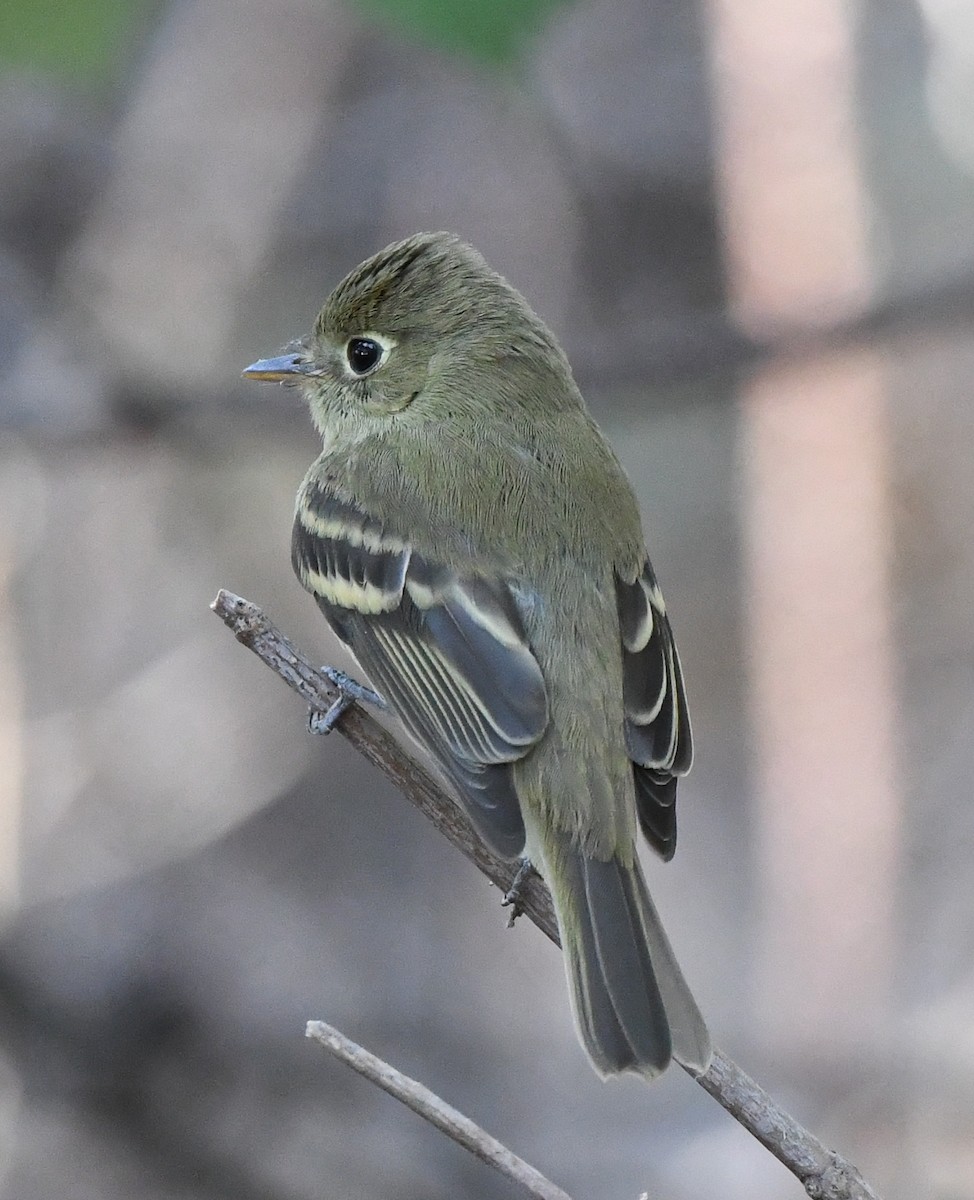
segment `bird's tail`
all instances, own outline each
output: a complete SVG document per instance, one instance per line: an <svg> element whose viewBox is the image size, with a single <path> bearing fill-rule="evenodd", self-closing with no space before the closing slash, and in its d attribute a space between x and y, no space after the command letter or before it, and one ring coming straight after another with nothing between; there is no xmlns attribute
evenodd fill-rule
<svg viewBox="0 0 974 1200"><path fill-rule="evenodd" d="M695 1072L705 1071L711 1059L711 1043L704 1021L684 979L650 897L637 858L629 866L616 857L605 861L584 854L565 834L549 832L545 840L545 872L557 912L575 1019L581 1040L598 1072L604 1076L631 1071L650 1079L664 1070L672 1057Z"/></svg>

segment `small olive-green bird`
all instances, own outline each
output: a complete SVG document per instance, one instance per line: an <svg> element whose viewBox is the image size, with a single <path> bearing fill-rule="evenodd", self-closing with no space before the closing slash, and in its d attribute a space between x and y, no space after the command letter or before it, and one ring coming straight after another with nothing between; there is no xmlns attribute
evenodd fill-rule
<svg viewBox="0 0 974 1200"><path fill-rule="evenodd" d="M310 335L281 357L258 361L244 372L250 378L299 383L324 444L298 493L292 545L293 569L409 732L441 765L476 831L495 852L512 860L527 855L553 892L578 1036L602 1076L631 1071L653 1078L673 1057L694 1071L706 1070L711 1054L709 1036L650 898L637 856L637 828L665 860L675 852L675 784L691 765L691 736L681 669L664 602L645 549L636 499L619 462L590 416L557 340L525 300L471 248L447 233L420 234L389 246L353 270L329 296Z"/></svg>

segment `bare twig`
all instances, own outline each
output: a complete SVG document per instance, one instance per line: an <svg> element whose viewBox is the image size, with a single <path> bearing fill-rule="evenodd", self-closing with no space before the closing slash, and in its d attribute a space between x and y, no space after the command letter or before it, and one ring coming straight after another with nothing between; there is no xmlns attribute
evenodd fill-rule
<svg viewBox="0 0 974 1200"><path fill-rule="evenodd" d="M692 1077L801 1181L812 1200L880 1200L855 1167L830 1150L786 1112L736 1064L717 1049L707 1073ZM380 768L415 806L504 892L510 888L517 866L499 859L486 849L469 827L448 792L396 742L392 735L359 706L352 706L335 726L366 758ZM335 687L252 603L221 589L211 607L243 642L312 706L325 712L338 696ZM536 874L525 881L522 910L557 945L558 933L549 894L542 880Z"/></svg>
<svg viewBox="0 0 974 1200"><path fill-rule="evenodd" d="M359 705L354 705L343 714L335 727L367 760L379 768L427 818L495 884L506 894L512 883L518 866L495 856L483 845L443 786L424 767L411 758L391 734ZM210 606L242 642L288 683L313 709L326 712L338 697L338 690L326 676L271 623L257 605L222 589ZM536 874L527 879L521 893L520 909L553 941L558 944L557 926L548 890Z"/></svg>
<svg viewBox="0 0 974 1200"><path fill-rule="evenodd" d="M306 1035L316 1041L357 1072L386 1091L480 1159L523 1187L528 1194L540 1200L572 1200L568 1195L486 1132L423 1085L400 1072L323 1021L308 1021Z"/></svg>

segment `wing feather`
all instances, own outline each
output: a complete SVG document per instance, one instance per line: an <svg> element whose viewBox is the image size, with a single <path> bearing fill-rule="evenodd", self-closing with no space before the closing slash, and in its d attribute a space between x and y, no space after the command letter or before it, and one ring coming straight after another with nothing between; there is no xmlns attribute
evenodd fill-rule
<svg viewBox="0 0 974 1200"><path fill-rule="evenodd" d="M456 784L466 810L483 836L499 852L513 858L523 849L524 827L509 767L539 739L548 723L548 702L542 671L529 645L514 595L504 578L473 575L466 577L428 555L421 555L358 506L342 499L313 481L299 495L292 542L292 561L298 577L412 734L432 753Z"/></svg>
<svg viewBox="0 0 974 1200"><path fill-rule="evenodd" d="M676 842L675 781L689 770L692 760L692 739L681 667L662 595L648 559L639 577L629 584L617 577L616 588L622 647L626 743L633 766L639 822L650 843L667 860L674 854Z"/></svg>

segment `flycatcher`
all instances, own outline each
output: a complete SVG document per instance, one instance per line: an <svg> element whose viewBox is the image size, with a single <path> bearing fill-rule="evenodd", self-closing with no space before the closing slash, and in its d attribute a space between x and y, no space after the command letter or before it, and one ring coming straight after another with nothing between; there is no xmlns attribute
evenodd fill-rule
<svg viewBox="0 0 974 1200"><path fill-rule="evenodd" d="M282 356L254 363L245 376L299 384L324 443L297 496L291 558L299 579L405 726L441 765L479 836L503 857L528 856L544 876L554 898L578 1036L602 1076L631 1071L653 1078L674 1058L695 1071L705 1071L712 1055L708 1033L660 923L636 855L637 828L665 860L675 853L675 785L691 766L692 747L683 678L666 608L645 548L636 498L620 464L586 409L562 349L528 303L472 249L447 233L420 234L390 246L351 271L327 300L310 335Z"/></svg>

